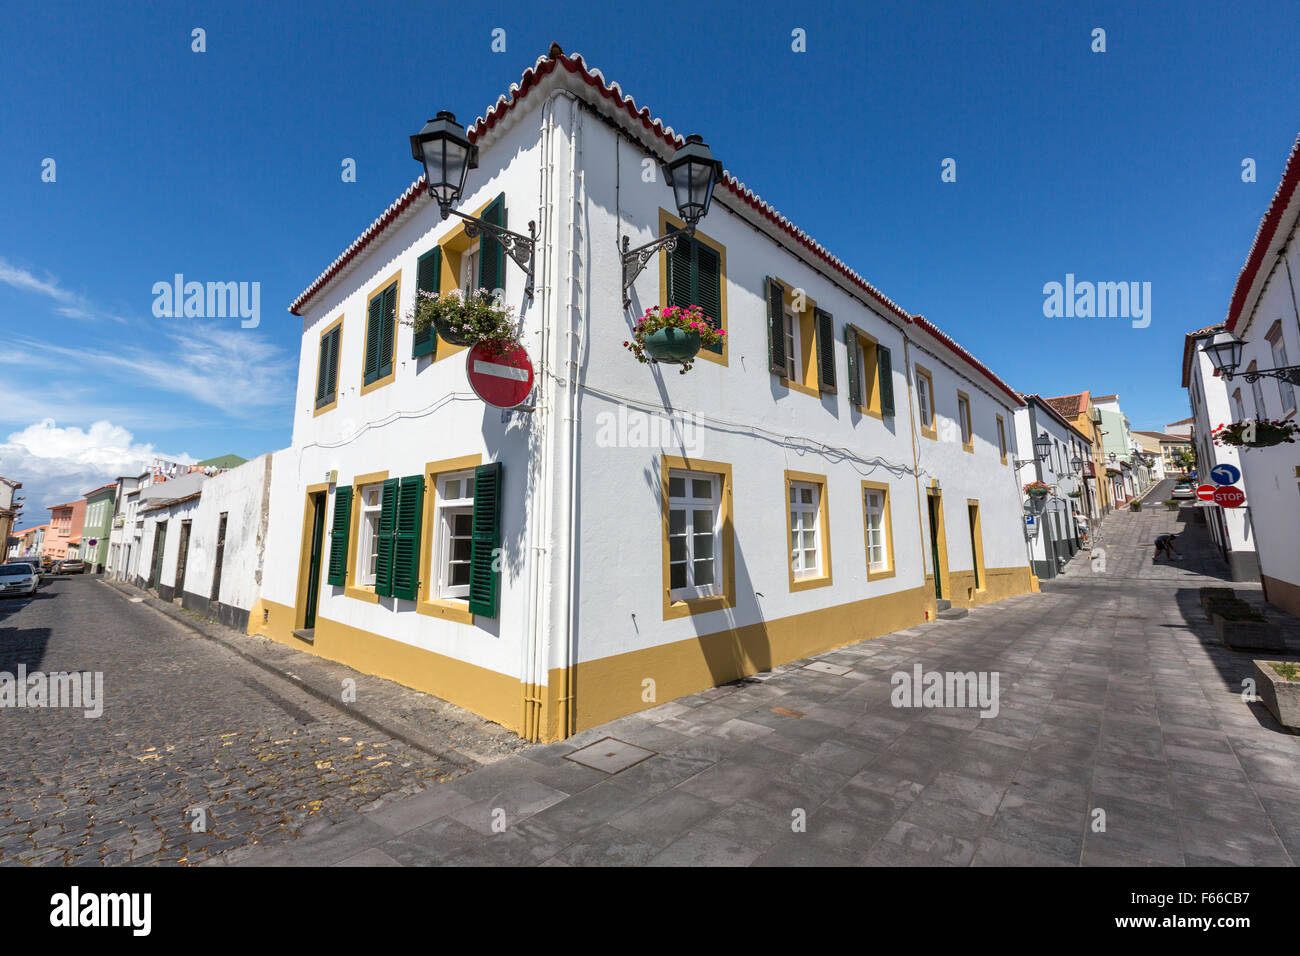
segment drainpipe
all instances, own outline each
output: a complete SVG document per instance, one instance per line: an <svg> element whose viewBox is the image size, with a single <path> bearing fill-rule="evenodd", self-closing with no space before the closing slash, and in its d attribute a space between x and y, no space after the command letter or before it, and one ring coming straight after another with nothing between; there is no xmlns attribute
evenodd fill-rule
<svg viewBox="0 0 1300 956"><path fill-rule="evenodd" d="M909 408L909 431L911 438L914 465L913 470L916 491L918 527L920 534L922 565L921 571L923 587L926 570L925 555L933 546L933 542L928 540L925 531L925 522L922 517L922 505L925 500L920 483L919 453L916 432L918 423L913 413L912 386L913 367L910 358L910 338L904 329L900 329L904 343L905 374ZM936 557L931 553L929 568L934 572L937 579L939 574ZM936 584L941 588L943 582L936 580ZM925 601L930 602L930 597L927 593ZM934 398L933 394L931 400L933 406Z"/></svg>

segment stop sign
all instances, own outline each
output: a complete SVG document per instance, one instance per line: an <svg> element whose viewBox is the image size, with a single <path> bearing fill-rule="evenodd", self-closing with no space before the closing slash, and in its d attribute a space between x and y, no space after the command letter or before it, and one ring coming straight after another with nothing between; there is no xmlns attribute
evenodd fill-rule
<svg viewBox="0 0 1300 956"><path fill-rule="evenodd" d="M1243 491L1235 486L1224 486L1217 489L1213 497L1216 504L1225 507L1229 507L1233 508L1241 506L1245 500L1245 495Z"/></svg>
<svg viewBox="0 0 1300 956"><path fill-rule="evenodd" d="M513 408L525 400L532 389L534 378L531 362L524 348L517 344L513 344L500 351L486 343L478 343L467 354L467 372L470 383L476 394L485 402L499 408Z"/></svg>
<svg viewBox="0 0 1300 956"><path fill-rule="evenodd" d="M1207 484L1199 485L1196 491L1198 499L1206 501L1213 501L1217 490L1219 486Z"/></svg>

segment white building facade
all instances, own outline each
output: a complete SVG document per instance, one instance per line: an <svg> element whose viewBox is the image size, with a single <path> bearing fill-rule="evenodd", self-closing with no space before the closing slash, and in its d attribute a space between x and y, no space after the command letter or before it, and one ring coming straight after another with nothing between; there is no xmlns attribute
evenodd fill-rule
<svg viewBox="0 0 1300 956"><path fill-rule="evenodd" d="M1091 525L1091 516L1099 514L1094 487L1084 478L1085 466L1093 459L1091 442L1038 394L1021 395L1026 404L1015 412L1016 443L1026 458L1017 461L1017 490L1022 496L1027 545L1034 574L1042 580L1056 577L1069 559L1081 549ZM1024 493L1023 488L1036 480L1050 487L1050 494L1037 498ZM1040 444L1046 451L1045 455L1040 452Z"/></svg>
<svg viewBox="0 0 1300 956"><path fill-rule="evenodd" d="M553 49L470 131L480 153L459 207L518 230L537 222L536 298L528 302L523 271L491 241L469 236L460 218L443 219L417 182L293 304L304 329L292 446L273 457L265 574L248 630L438 695L534 739L557 739L632 712L809 655L933 619L941 599L963 608L1032 590L1014 471L1016 393L928 321L903 311L728 175L695 235L652 259L630 288L631 308L624 311L620 236L639 246L679 226L663 178L646 179L681 141L575 58ZM419 341L401 322L419 289L468 286L496 287L522 316L522 338L537 371L530 411L502 412L479 401L468 386L464 350L437 339ZM728 333L718 350L701 352L692 371L637 363L624 346L635 315L668 303L701 303Z"/></svg>
<svg viewBox="0 0 1300 956"><path fill-rule="evenodd" d="M1292 149L1279 187L1259 227L1230 303L1223 329L1244 343L1236 374L1225 383L1231 415L1222 422L1250 419L1296 423L1300 376L1261 375L1251 383L1245 373L1290 369L1300 364L1300 252L1296 247L1297 221L1300 217L1300 138ZM1252 521L1264 593L1268 601L1300 616L1300 460L1300 444L1283 443L1271 446L1242 448L1240 459L1248 518Z"/></svg>

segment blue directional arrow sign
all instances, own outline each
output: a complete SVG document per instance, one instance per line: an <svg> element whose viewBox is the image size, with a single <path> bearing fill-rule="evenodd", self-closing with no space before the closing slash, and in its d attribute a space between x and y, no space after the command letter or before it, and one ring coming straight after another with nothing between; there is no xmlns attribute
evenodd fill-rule
<svg viewBox="0 0 1300 956"><path fill-rule="evenodd" d="M1211 469L1210 474L1211 479L1218 485L1223 486L1234 485L1238 483L1241 477L1239 469L1230 464L1223 463L1215 466Z"/></svg>

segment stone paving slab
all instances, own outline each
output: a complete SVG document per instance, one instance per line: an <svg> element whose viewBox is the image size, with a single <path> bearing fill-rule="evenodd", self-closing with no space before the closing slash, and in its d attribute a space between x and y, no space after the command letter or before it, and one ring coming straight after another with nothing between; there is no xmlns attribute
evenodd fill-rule
<svg viewBox="0 0 1300 956"><path fill-rule="evenodd" d="M1097 536L1108 554L1104 573L1082 552L1048 591L977 608L967 618L914 627L642 712L515 757L369 814L380 826L364 831L340 824L326 854L303 841L291 851L294 863L731 866L782 865L1070 866L1293 865L1300 849L1300 739L1277 725L1261 704L1242 701L1240 681L1251 674L1250 655L1220 647L1200 610L1198 587L1226 585L1282 623L1290 657L1300 659L1300 624L1265 606L1258 585L1226 582L1226 570L1189 507L1173 513L1162 508L1109 515ZM1000 678L998 715L985 718L974 708L895 708L890 678L920 663L925 671L996 671ZM655 752L653 756L613 774L578 765L565 757L606 737ZM1178 528L1186 561L1150 563L1155 534Z"/></svg>

